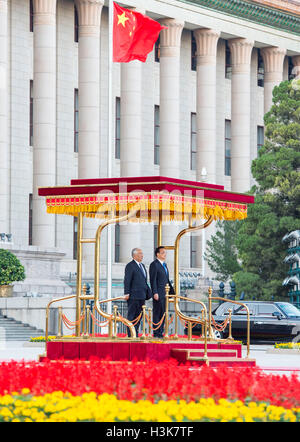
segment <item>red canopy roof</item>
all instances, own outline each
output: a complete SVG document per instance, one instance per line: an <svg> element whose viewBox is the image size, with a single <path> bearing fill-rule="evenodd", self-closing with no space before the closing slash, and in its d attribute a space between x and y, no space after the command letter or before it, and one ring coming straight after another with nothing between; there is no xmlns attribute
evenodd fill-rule
<svg viewBox="0 0 300 442"><path fill-rule="evenodd" d="M200 207L205 208L205 214L202 210L201 216L211 214L215 215L215 219L241 219L246 217L247 205L254 203L254 196L240 193L225 191L223 186L206 183L159 176L144 177L101 178L95 179L73 179L70 186L63 186L39 188L38 195L46 197L47 209L49 213L66 214L76 216L79 212L83 212L88 216L106 216L105 213L113 207L117 212L126 210L130 210L132 204L137 203L141 204L141 210L145 211L162 209L164 211L168 210L173 214L170 219L178 219L183 216L189 214L196 218ZM144 216L139 215L145 222L147 217L144 212ZM171 218L177 213L179 217Z"/></svg>

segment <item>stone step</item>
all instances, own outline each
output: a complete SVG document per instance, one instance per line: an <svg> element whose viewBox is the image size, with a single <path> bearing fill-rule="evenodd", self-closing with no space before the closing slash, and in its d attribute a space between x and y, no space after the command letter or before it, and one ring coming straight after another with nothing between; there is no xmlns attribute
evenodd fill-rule
<svg viewBox="0 0 300 442"><path fill-rule="evenodd" d="M218 357L210 358L209 356L208 365L211 367L219 366L221 365L225 365L229 367L236 366L252 367L256 366L256 361L255 359L245 358L228 358Z"/></svg>
<svg viewBox="0 0 300 442"><path fill-rule="evenodd" d="M207 358L204 357L204 351L200 351L203 349L192 349L186 348L182 349L176 348L171 349L171 356L176 359L180 363L184 363L189 362L196 366L207 365L213 367L221 365L232 366L256 366L256 359L242 358L240 353L235 349L209 348L208 346L207 351Z"/></svg>
<svg viewBox="0 0 300 442"><path fill-rule="evenodd" d="M20 321L17 321L12 318L4 318L2 315L0 318L0 341L13 341L11 340L19 341L28 341L31 337L42 336L44 335L44 331L32 327L28 324L24 324Z"/></svg>
<svg viewBox="0 0 300 442"><path fill-rule="evenodd" d="M178 361L183 363L194 360L200 359L204 357L204 351L189 350L179 349L172 349L171 352L171 357L173 357L178 360ZM233 357L237 359L238 355L236 350L219 350L207 349L207 355L209 358L214 357L232 358Z"/></svg>

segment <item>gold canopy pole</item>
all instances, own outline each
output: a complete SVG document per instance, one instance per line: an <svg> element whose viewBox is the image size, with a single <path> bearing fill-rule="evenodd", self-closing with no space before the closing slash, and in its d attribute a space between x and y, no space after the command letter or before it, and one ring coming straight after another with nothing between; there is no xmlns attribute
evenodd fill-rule
<svg viewBox="0 0 300 442"><path fill-rule="evenodd" d="M191 318L183 314L180 309L178 299L179 301L179 251L180 239L187 233L192 232L203 229L207 227L211 224L213 220L213 216L210 216L207 221L203 224L199 226L192 226L190 221L189 228L186 228L179 232L176 238L174 250L174 289L175 293L174 298L174 307L176 316L178 315L180 319L186 321L190 321ZM200 320L195 322L201 322Z"/></svg>
<svg viewBox="0 0 300 442"><path fill-rule="evenodd" d="M83 213L78 213L77 236L77 273L76 280L77 278L76 295L76 324L75 333L78 338L80 335L80 325L81 301L82 278L82 243L83 221Z"/></svg>
<svg viewBox="0 0 300 442"><path fill-rule="evenodd" d="M159 209L159 220L157 234L157 247L161 246L162 244L162 209Z"/></svg>

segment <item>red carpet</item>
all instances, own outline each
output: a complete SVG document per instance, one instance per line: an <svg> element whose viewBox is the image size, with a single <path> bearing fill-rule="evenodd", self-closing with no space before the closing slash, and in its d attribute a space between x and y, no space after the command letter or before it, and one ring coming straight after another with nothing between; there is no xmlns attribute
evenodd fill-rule
<svg viewBox="0 0 300 442"><path fill-rule="evenodd" d="M75 359L88 360L92 357L96 357L100 359L109 359L113 361L132 360L142 361L151 360L162 361L170 358L174 358L183 363L188 362L198 365L202 365L207 362L203 360L204 350L204 342L186 341L149 342L111 341L96 341L56 340L47 343L47 359L54 360L62 358L66 360L73 360ZM224 364L232 366L238 365L255 366L255 359L242 359L242 345L238 343L207 343L208 355L208 365L213 366Z"/></svg>

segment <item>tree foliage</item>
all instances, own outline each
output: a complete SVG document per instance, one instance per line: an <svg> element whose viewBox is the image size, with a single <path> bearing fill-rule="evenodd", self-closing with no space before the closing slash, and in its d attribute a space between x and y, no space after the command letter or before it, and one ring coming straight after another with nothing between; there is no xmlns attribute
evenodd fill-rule
<svg viewBox="0 0 300 442"><path fill-rule="evenodd" d="M0 285L8 285L14 282L19 281L23 281L25 278L25 271L23 266L15 255L9 251L4 249L0 249Z"/></svg>
<svg viewBox="0 0 300 442"><path fill-rule="evenodd" d="M286 297L286 289L281 285L289 269L283 262L286 252L286 246L282 241L283 236L290 231L300 229L300 80L284 81L273 90L273 104L270 110L264 117L265 127L265 137L264 144L260 149L257 157L252 163L252 174L256 182L255 186L248 192L255 195L255 204L248 206L248 218L237 223L223 222L218 224L216 233L207 244L206 258L209 266L216 274L216 279L227 280L231 278L236 282L237 293L245 292L246 298L266 299Z"/></svg>
<svg viewBox="0 0 300 442"><path fill-rule="evenodd" d="M215 235L212 235L211 239L207 241L206 247L206 251L204 256L210 268L216 275L217 280L226 282L227 280L231 279L234 273L238 272L241 268L238 262L237 254L237 250L235 245L235 241L238 229L239 221L218 221L216 225L216 231Z"/></svg>
<svg viewBox="0 0 300 442"><path fill-rule="evenodd" d="M238 291L244 290L247 295L255 295L256 299L269 299L273 296L279 298L286 295L286 289L282 287L282 282L286 275L287 267L283 262L286 252L286 246L282 242L282 238L286 233L300 228L300 88L294 87L295 83L285 81L273 89L273 105L271 109L265 116L265 141L252 165L252 174L257 183L250 192L255 194L255 204L248 208L248 218L241 223L236 242L239 257L242 262L242 271L237 272L234 276Z"/></svg>

